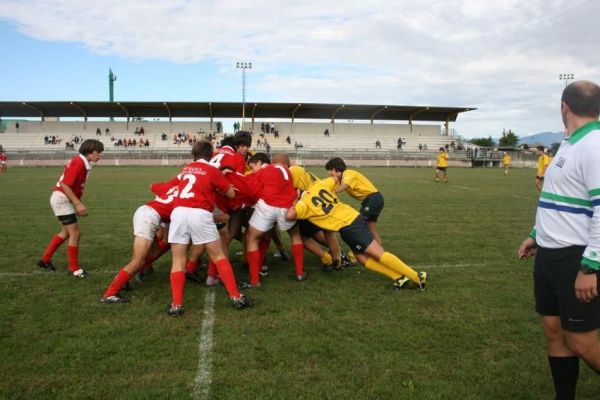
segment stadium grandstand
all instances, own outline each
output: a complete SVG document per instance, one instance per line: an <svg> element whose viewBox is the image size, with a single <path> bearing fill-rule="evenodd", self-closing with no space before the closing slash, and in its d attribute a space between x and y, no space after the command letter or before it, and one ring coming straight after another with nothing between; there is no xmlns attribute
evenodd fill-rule
<svg viewBox="0 0 600 400"><path fill-rule="evenodd" d="M461 113L475 110L471 108L376 105L274 103L206 102L80 102L58 101L40 102L0 101L0 142L13 164L25 166L32 165L58 165L63 163L84 139L97 138L105 143L105 164L126 165L178 165L188 160L191 143L207 138L217 144L225 135L234 134L224 129L223 120L237 120L244 129L253 132L253 150L267 152L287 152L298 164L319 165L333 154L352 160L354 164L380 166L430 166L439 147L446 147L452 152L451 166L497 165L499 158L497 152L474 151L449 126ZM519 164L518 156L512 162ZM247 117L242 123L242 114Z"/></svg>

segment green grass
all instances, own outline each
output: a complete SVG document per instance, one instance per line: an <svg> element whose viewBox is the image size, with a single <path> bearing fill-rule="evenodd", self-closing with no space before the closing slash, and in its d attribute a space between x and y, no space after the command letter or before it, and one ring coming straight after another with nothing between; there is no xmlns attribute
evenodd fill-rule
<svg viewBox="0 0 600 400"><path fill-rule="evenodd" d="M431 272L427 292L391 292L388 279L356 266L330 275L322 272L315 257L305 256L310 280L300 283L291 280L293 265L270 258L271 272L262 289L251 292L257 307L239 312L231 308L223 288L217 288L210 398L299 399L529 399L552 398L552 389L539 320L533 309L531 262L516 261L516 248L532 226L537 196L533 183L534 170L513 170L506 178L499 169L450 169L450 184L434 184L432 169L361 169L385 195L386 205L378 226L386 248L413 266ZM93 274L89 280L79 281L66 275L66 251L60 248L54 260L59 268L56 273L45 273L33 265L59 226L51 212L47 199L61 171L57 168L13 168L0 178L1 249L0 265L0 398L190 398L198 365L198 347L206 287L186 286L186 316L178 319L168 318L163 310L171 299L168 278L169 255L156 263L158 272L128 295L132 304L107 306L97 301L115 272L128 261L132 247L131 220L134 209L151 198L147 184L170 178L177 170L168 168L96 167L91 174L84 199L91 215L80 220L82 234L80 256L82 266ZM600 380L584 365L580 377L578 399L597 399L600 392ZM324 177L324 169L314 171Z"/></svg>

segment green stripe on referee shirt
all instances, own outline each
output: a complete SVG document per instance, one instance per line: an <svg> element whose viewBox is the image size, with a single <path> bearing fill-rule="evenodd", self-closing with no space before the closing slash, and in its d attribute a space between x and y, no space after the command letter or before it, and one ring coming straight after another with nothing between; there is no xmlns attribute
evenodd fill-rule
<svg viewBox="0 0 600 400"><path fill-rule="evenodd" d="M563 196L546 192L542 192L540 196L542 198L572 204L590 207L592 206L592 202L589 200Z"/></svg>
<svg viewBox="0 0 600 400"><path fill-rule="evenodd" d="M590 197L592 197L600 195L600 188L598 188L596 189L590 190L588 193Z"/></svg>

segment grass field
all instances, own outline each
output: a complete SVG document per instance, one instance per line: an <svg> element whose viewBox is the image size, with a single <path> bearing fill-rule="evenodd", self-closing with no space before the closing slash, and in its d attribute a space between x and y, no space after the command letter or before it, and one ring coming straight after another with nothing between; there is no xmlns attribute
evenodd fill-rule
<svg viewBox="0 0 600 400"><path fill-rule="evenodd" d="M163 312L170 299L168 275L170 255L156 262L157 273L126 295L132 302L126 305L103 305L97 301L117 270L129 260L131 248L131 218L134 210L150 198L148 183L171 178L176 169L97 167L92 171L84 199L91 215L81 219L81 265L93 275L83 282L66 275L66 250L61 247L54 259L59 271L49 274L33 266L58 226L48 204L50 191L61 172L58 168L11 169L0 177L1 252L0 267L0 398L96 398L329 399L547 399L553 396L541 328L533 308L531 262L516 261L516 248L532 226L536 202L532 170L512 170L506 178L499 169L450 169L450 184L434 184L431 169L361 169L384 193L386 205L378 226L385 246L415 268L431 273L427 291L390 291L388 279L357 266L328 275L320 270L319 260L307 255L308 282L292 281L293 265L270 257L271 272L263 287L250 293L257 303L253 309L238 311L231 308L224 289L186 286L186 315L174 320ZM578 399L598 399L600 391L600 379L582 365ZM204 312L205 300L215 295L214 308ZM325 170L314 170L323 177ZM238 279L246 276L238 270Z"/></svg>

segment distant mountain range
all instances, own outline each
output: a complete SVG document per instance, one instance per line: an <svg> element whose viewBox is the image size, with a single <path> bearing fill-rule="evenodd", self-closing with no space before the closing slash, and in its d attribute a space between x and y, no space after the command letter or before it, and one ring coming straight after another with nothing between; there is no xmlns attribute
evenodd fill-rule
<svg viewBox="0 0 600 400"><path fill-rule="evenodd" d="M525 144L529 145L538 144L544 145L546 147L550 147L554 143L561 143L564 138L564 132L542 132L519 138L519 144Z"/></svg>

